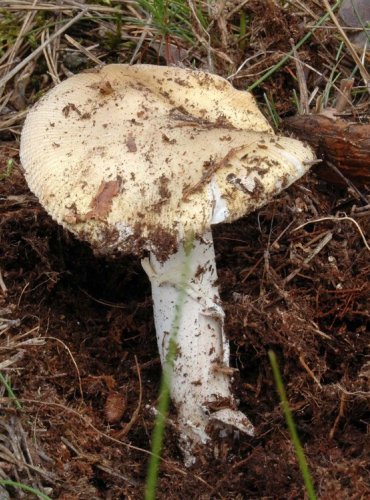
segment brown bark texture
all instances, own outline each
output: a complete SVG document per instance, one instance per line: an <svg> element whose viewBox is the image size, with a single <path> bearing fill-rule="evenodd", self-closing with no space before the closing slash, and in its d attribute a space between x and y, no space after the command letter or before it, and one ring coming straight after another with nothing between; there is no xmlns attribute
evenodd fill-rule
<svg viewBox="0 0 370 500"><path fill-rule="evenodd" d="M318 173L325 178L334 182L340 182L340 177L336 174L324 162L329 161L342 172L342 174L353 182L358 185L370 185L370 123L361 123L337 117L331 117L320 114L308 114L290 117L285 120L285 127L292 132L302 140L306 141L316 150L318 157L324 160L323 165L318 168Z"/></svg>

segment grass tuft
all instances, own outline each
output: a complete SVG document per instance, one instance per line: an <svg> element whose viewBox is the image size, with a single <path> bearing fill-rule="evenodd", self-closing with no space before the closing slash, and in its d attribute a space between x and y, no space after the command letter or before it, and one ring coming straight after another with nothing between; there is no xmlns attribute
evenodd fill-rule
<svg viewBox="0 0 370 500"><path fill-rule="evenodd" d="M191 21L191 14L188 4L183 0L138 0L138 4L147 14L149 16L149 26L153 28L163 40L167 40L173 37L175 38L183 39L188 42L193 42L194 38L193 29ZM143 19L142 24L147 24L148 22Z"/></svg>

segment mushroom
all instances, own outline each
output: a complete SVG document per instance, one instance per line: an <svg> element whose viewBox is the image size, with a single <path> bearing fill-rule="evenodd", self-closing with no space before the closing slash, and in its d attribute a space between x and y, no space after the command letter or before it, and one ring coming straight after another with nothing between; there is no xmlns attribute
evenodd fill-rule
<svg viewBox="0 0 370 500"><path fill-rule="evenodd" d="M156 332L161 361L165 361L182 278L184 260L188 260L189 270L180 326L176 340L177 350L170 386L171 398L176 408L180 442L189 463L194 460L192 449L195 444L210 442L208 424L212 422L253 435L253 426L245 415L238 410L230 386L234 371L229 364L229 345L224 333L224 315L217 286L217 274L211 228L214 224L231 222L260 207L306 172L313 157L312 150L295 139L276 136L249 93L236 90L223 78L199 71L148 65L122 65L116 64L73 76L49 91L28 114L21 137L21 160L29 186L52 217L79 238L88 242L98 254L131 253L144 257L141 263L151 282ZM194 235L190 256L186 257L185 243L190 234Z"/></svg>

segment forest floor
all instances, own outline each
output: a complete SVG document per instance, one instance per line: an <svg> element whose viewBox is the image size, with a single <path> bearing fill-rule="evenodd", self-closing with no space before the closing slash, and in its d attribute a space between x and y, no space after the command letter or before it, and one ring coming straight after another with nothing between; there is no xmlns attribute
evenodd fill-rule
<svg viewBox="0 0 370 500"><path fill-rule="evenodd" d="M211 71L227 78L239 90L251 87L263 112L282 131L285 119L298 113L308 102L311 113L335 106L341 81L353 76L349 107L342 118L366 125L369 121L369 94L349 48L329 16L273 75L254 86L256 81L285 56L327 13L321 2L236 1L215 3L175 0L165 13L145 10L151 2L111 2L2 2L0 12L0 329L0 372L5 383L0 384L0 479L15 481L36 488L51 498L70 500L142 498L161 373L153 322L150 285L137 257L128 255L116 260L95 256L87 244L78 241L50 218L26 185L18 155L20 134L26 111L48 89L71 74L95 66L97 62L175 64ZM367 174L336 173L335 153L326 164L326 151L318 151L324 161L264 208L236 222L213 227L221 296L226 314L225 328L231 344L231 365L239 370L233 387L241 408L257 428L255 437L240 435L216 441L211 451L200 450L195 466L185 468L174 428L167 426L158 487L158 498L287 499L305 498L303 481L282 412L267 354L271 348L278 357L289 402L319 498L342 500L370 498L369 440L370 353L370 183ZM0 498L32 498L31 494L9 485L1 487ZM9 72L48 39L49 43L8 79ZM84 14L54 39L52 35L85 8ZM110 422L109 411L113 404L121 415L119 422ZM307 88L308 101L302 98L302 84Z"/></svg>

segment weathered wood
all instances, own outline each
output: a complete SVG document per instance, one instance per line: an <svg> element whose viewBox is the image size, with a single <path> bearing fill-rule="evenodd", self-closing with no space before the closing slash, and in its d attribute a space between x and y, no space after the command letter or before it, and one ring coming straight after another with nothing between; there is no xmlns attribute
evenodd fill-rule
<svg viewBox="0 0 370 500"><path fill-rule="evenodd" d="M285 119L285 125L288 130L292 131L301 139L307 141L310 145L314 147L319 157L331 162L347 177L356 184L361 185L368 184L370 187L370 123L361 123L347 120L337 117L332 117L321 114L311 114L309 115L299 115ZM340 183L339 177L331 171L325 163L318 170L319 174L326 178Z"/></svg>

